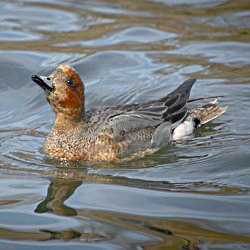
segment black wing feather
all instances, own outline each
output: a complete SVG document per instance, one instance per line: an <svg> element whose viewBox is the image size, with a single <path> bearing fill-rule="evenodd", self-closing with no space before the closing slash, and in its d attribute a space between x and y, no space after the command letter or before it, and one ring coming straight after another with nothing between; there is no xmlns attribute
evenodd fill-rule
<svg viewBox="0 0 250 250"><path fill-rule="evenodd" d="M114 138L118 140L122 138L124 134L141 129L156 127L163 123L172 125L171 129L174 129L183 119L187 113L186 104L189 98L190 92L192 87L196 80L197 79L189 79L184 82L175 90L166 96L158 100L142 104L138 104L114 107L110 109L103 110L105 116L106 114L108 119L103 126L103 129L110 128L112 129ZM112 115L108 115L111 110ZM159 134L159 128L157 131Z"/></svg>

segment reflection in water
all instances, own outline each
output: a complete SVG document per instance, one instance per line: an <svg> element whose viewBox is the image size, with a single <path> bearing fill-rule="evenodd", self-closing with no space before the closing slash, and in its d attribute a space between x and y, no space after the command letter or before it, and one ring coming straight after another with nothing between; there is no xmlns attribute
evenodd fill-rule
<svg viewBox="0 0 250 250"><path fill-rule="evenodd" d="M77 180L73 180L54 178L49 185L46 198L35 208L35 213L45 213L49 212L61 216L73 216L81 221L81 226L79 225L72 229L72 225L68 230L40 229L39 232L49 236L43 239L50 240L61 239L65 240L80 239L86 241L104 241L108 238L115 242L119 239L118 234L114 234L113 230L121 232L120 230L130 232L134 237L126 239L126 244L133 245L133 241L140 235L142 242L152 242L157 242L158 247L170 247L179 246L179 249L200 249L205 241L212 241L216 242L216 238L227 240L232 242L238 237L229 234L213 231L213 226L206 228L206 219L192 219L178 220L174 218L160 217L162 218L156 218L145 216L127 214L122 211L120 213L115 212L111 213L104 210L92 210L84 206L85 200L88 204L89 196L96 195L92 192L82 192L92 184L92 180L109 183L100 188L105 192L109 192L107 187L117 182L116 178L111 179L95 176L92 178L87 178L90 184ZM76 206L73 201L68 202L74 206L70 207L64 204L72 197L73 199L76 195L79 200ZM149 182L140 183L138 180L137 189L139 185L143 193ZM123 203L122 199L129 196L124 196L113 197L116 203ZM250 239L243 235L239 238L241 242L250 243ZM125 185L132 186L122 178L118 185ZM170 190L174 190L174 185L164 183ZM227 187L221 187L221 192L225 191ZM149 195L148 198L156 198L155 195ZM169 196L167 203L171 203L171 196ZM177 206L174 210L183 209ZM120 186L116 186L116 190L120 190ZM157 185L151 182L151 186ZM98 203L98 199L95 199L95 203ZM177 184L175 191L179 188ZM80 192L76 193L77 188ZM197 206L194 204L193 209ZM172 204L179 204L177 202ZM155 205L151 203L150 206ZM222 210L226 213L225 209Z"/></svg>
<svg viewBox="0 0 250 250"><path fill-rule="evenodd" d="M194 1L190 0L149 0L145 1L123 0L67 1L50 0L44 1L34 0L0 1L0 186L0 222L0 249L36 250L45 249L146 249L250 249L249 196L250 119L248 115L250 108L249 45L250 4L247 0ZM158 98L174 89L179 83L188 78L198 78L192 92L192 97L203 95L224 95L220 102L230 108L226 114L203 128L193 137L180 144L172 145L148 157L125 163L94 164L59 162L46 158L41 150L44 138L50 130L54 119L43 95L29 79L32 74L47 74L60 64L71 64L77 69L85 83L87 109L99 106L145 102Z"/></svg>
<svg viewBox="0 0 250 250"><path fill-rule="evenodd" d="M78 214L77 213L76 210L65 205L64 202L73 194L77 187L81 185L82 181L75 181L59 179L55 179L49 184L47 195L45 200L38 205L34 212L39 213L51 212L58 215L70 216L74 216Z"/></svg>

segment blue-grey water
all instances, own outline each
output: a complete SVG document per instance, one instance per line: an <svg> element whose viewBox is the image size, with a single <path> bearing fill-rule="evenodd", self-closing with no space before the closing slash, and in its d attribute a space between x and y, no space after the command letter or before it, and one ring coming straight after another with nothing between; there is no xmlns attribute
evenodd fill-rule
<svg viewBox="0 0 250 250"><path fill-rule="evenodd" d="M32 0L8 1L0 0L0 179L0 250L59 249L219 249L250 249L250 62L250 2L246 0L146 0L142 1L128 0L96 0L92 1L66 0ZM61 64L69 64L74 66L82 77L86 87L86 103L87 109L99 106L144 102L159 98L171 91L184 80L194 77L198 79L192 91L192 96L215 95L225 95L220 101L222 106L228 106L228 112L197 132L194 137L184 142L169 146L150 156L129 162L92 164L59 162L46 157L41 150L45 137L53 125L54 116L40 88L29 79L32 74L48 74Z"/></svg>

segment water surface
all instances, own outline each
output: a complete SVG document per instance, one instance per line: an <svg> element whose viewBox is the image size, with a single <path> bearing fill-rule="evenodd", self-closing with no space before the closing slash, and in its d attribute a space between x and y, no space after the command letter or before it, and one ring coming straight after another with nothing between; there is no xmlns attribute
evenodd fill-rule
<svg viewBox="0 0 250 250"><path fill-rule="evenodd" d="M92 1L22 0L22 1L0 1L0 189L0 249L118 249L250 249L250 170L249 166L250 130L249 103L250 91L250 2L242 0L234 1L184 1L168 0L128 1ZM53 125L54 116L41 91L29 78L33 73L47 75L61 64L70 64L76 68L86 85L86 109L100 106L149 101L168 93L184 80L195 76L198 80L192 91L192 96L209 95L226 95L220 101L222 106L229 106L228 112L200 130L189 140L163 149L151 156L125 163L75 164L55 161L48 158L42 153L41 148L45 137Z"/></svg>

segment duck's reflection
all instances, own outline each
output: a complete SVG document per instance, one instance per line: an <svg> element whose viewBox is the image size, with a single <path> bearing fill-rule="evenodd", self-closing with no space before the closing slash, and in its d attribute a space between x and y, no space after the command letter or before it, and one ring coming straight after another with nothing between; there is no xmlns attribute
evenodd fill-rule
<svg viewBox="0 0 250 250"><path fill-rule="evenodd" d="M75 180L55 179L50 183L50 184L48 188L47 195L45 199L45 200L40 203L39 203L34 212L39 213L51 212L58 215L70 216L74 216L77 215L77 211L74 209L64 204L64 203L75 191L82 183L82 181Z"/></svg>
<svg viewBox="0 0 250 250"><path fill-rule="evenodd" d="M168 191L180 191L185 192L192 188L194 193L193 186L172 184L165 182L153 182L138 180L134 180L130 182L125 178L115 178L100 176L94 176L84 174L86 176L81 176L81 180L77 180L58 178L53 179L48 188L47 195L45 199L36 206L35 213L51 213L56 215L69 216L77 216L70 219L79 221L79 225L75 226L72 224L65 228L56 227L52 228L48 225L46 229L42 228L36 236L40 240L54 240L61 239L66 241L76 239L86 242L90 241L103 243L107 241L111 242L116 245L121 245L121 238L124 244L130 249L134 248L134 244L161 246L162 248L175 249L173 248L190 250L193 249L199 249L198 246L200 243L199 238L204 237L209 240L216 235L218 235L218 232L212 232L208 230L199 229L199 223L204 223L197 220L184 221L172 218L157 218L145 216L106 211L102 210L94 210L81 208L75 209L64 204L66 200L72 196L82 183L99 183L112 184L153 190ZM189 236L195 234L195 239ZM81 172L78 172L77 177L79 178ZM229 233L228 237L233 237Z"/></svg>

